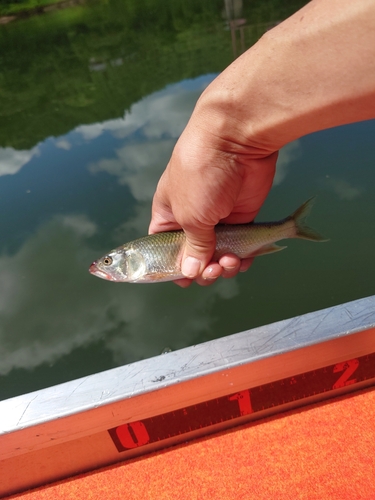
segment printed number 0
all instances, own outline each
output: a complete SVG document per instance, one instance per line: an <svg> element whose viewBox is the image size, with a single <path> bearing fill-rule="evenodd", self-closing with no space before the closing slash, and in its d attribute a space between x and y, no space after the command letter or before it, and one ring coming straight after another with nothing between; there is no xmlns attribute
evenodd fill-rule
<svg viewBox="0 0 375 500"><path fill-rule="evenodd" d="M150 439L149 435L145 426L141 421L137 421L119 426L116 430L117 436L121 443L123 447L129 449L133 449L146 444L149 443Z"/></svg>
<svg viewBox="0 0 375 500"><path fill-rule="evenodd" d="M359 365L359 359L354 359L348 361L336 364L333 369L333 373L343 372L342 374L333 386L333 389L339 388L353 384L357 382L356 378L349 380L349 377L355 372Z"/></svg>

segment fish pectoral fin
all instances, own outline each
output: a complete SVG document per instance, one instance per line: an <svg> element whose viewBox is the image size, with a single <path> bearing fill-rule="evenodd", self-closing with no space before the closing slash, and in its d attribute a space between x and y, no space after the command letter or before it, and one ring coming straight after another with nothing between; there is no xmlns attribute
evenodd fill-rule
<svg viewBox="0 0 375 500"><path fill-rule="evenodd" d="M280 251L288 247L284 246L280 246L275 244L267 244L257 250L253 253L252 252L251 257L255 257L258 256L272 253Z"/></svg>

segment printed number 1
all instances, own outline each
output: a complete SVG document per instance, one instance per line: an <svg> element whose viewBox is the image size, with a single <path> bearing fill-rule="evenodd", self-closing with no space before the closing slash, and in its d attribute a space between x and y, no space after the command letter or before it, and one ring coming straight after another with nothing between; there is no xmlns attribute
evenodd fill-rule
<svg viewBox="0 0 375 500"><path fill-rule="evenodd" d="M249 390L246 390L239 392L228 397L229 401L237 400L238 402L240 413L241 416L246 415L253 413L250 396L250 392Z"/></svg>
<svg viewBox="0 0 375 500"><path fill-rule="evenodd" d="M339 388L353 384L357 382L357 379L349 379L351 376L357 369L359 365L359 359L354 359L348 361L336 364L333 369L333 373L343 372L342 374L333 386L333 389Z"/></svg>

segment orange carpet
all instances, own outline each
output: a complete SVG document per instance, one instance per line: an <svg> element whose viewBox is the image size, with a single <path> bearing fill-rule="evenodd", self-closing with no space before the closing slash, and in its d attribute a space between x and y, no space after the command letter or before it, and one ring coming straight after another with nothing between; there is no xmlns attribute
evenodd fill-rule
<svg viewBox="0 0 375 500"><path fill-rule="evenodd" d="M22 500L83 500L140 499L174 500L217 499L223 500L260 499L309 499L338 499L342 500L375 499L375 387L333 400L283 414L140 458L66 480L11 497Z"/></svg>

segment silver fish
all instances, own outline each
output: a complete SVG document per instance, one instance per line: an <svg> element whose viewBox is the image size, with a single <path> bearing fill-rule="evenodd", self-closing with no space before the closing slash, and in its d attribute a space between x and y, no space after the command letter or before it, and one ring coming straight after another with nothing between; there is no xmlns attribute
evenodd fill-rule
<svg viewBox="0 0 375 500"><path fill-rule="evenodd" d="M125 244L113 250L98 260L93 262L89 269L90 273L103 279L117 282L152 283L176 280L184 277L181 272L181 261L185 240L185 234L181 229L176 231L164 232L146 236ZM219 225L215 227L216 237L216 248L212 261L218 261L223 254L232 253L242 259L271 253L279 251L287 247L276 245L274 242L288 238L300 238L319 242L328 241L304 223L305 219L310 211L313 199L309 199L290 216L278 222L241 224L237 225Z"/></svg>

